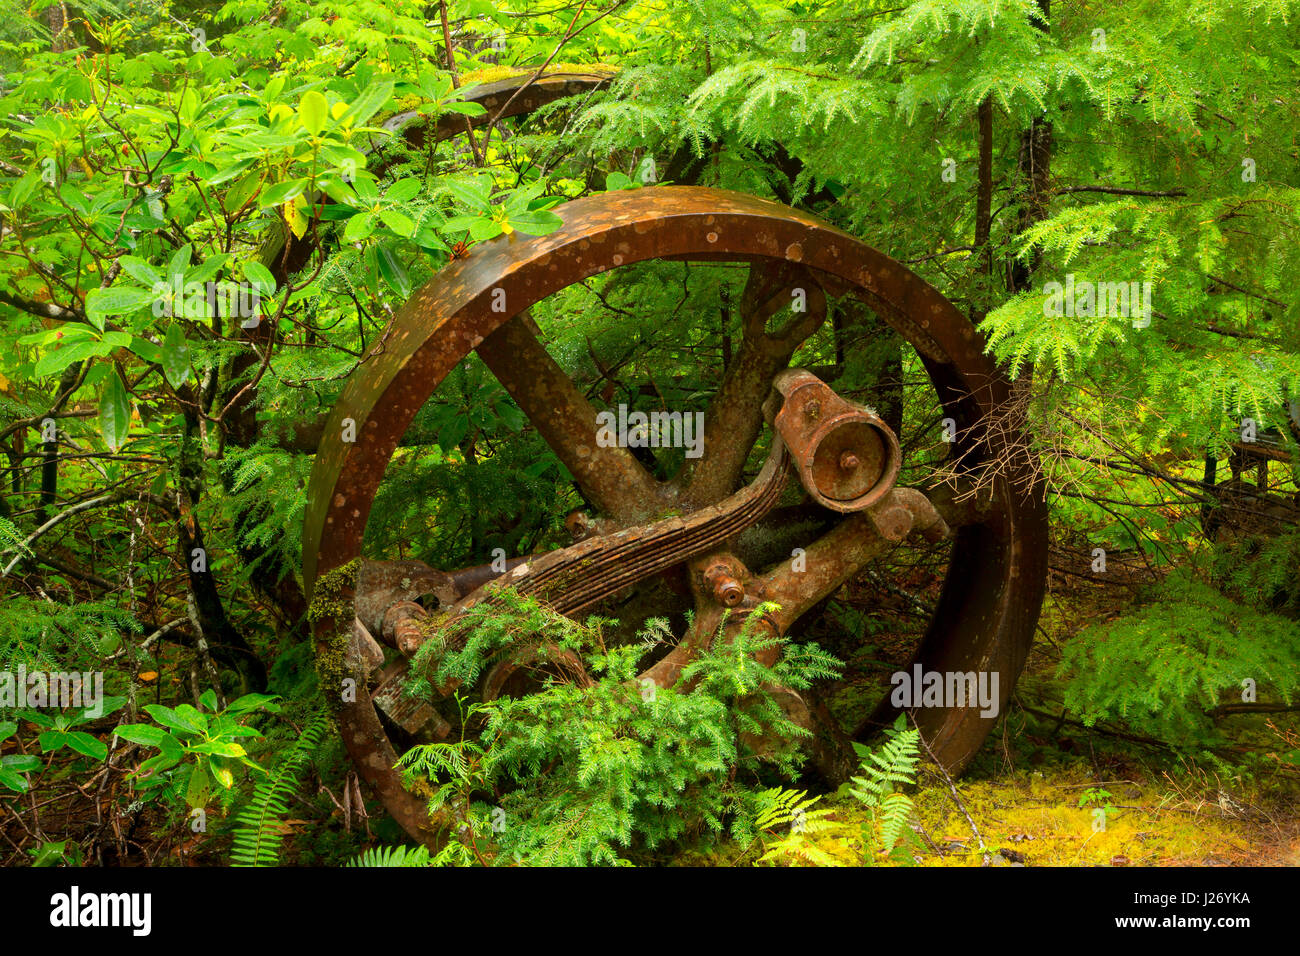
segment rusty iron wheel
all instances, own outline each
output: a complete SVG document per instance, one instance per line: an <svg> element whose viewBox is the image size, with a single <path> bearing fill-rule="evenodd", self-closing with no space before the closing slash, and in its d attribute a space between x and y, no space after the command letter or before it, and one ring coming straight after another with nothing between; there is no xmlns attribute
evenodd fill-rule
<svg viewBox="0 0 1300 956"><path fill-rule="evenodd" d="M606 519L634 539L660 533L665 502L687 516L660 535L692 569L697 600L729 608L775 597L786 607L772 626L781 630L912 530L934 538L953 528L949 568L933 619L914 657L926 672L997 672L1002 710L1028 655L1041 604L1046 572L1046 509L1015 429L986 427L1010 399L1010 388L983 351L983 341L966 317L933 288L897 262L809 214L757 198L715 189L669 186L590 196L557 208L564 225L545 237L508 236L480 244L413 294L378 347L347 383L325 429L310 481L304 543L304 573L323 682L352 682L337 712L343 740L354 762L397 821L414 837L431 843L447 821L430 821L424 800L404 788L394 765L397 755L366 684L379 662L372 634L402 648L418 593L434 593L447 606L482 600L488 575L475 568L461 577L435 572L413 582L410 568L382 569L359 583L363 532L387 464L416 413L454 367L476 349ZM529 309L549 296L590 276L653 259L727 260L751 263L750 310L760 329L795 283L811 289L812 313L824 308L825 294L857 296L916 349L945 412L958 426L954 457L963 473L988 475L981 505L964 507L907 488L888 488L897 472L888 427L835 405L835 394L782 369L811 329L788 326L777 336L755 334L752 352L724 382L706 421L704 459L669 483L658 482L623 448L597 447L592 407L547 354L525 318ZM833 512L851 512L806 551L806 576L792 576L785 564L760 577L719 549L736 531L725 522L772 507L769 486L788 468ZM996 721L972 707L930 707L912 712L934 755L952 771L964 767ZM778 379L766 410L795 461L774 453L754 485L736 492L750 446L765 423L759 403ZM683 662L674 652L646 673L659 684L672 684ZM892 713L887 699L852 734L863 738ZM529 558L534 567L509 572L520 580L536 578L548 560ZM682 521L715 529L682 544ZM878 486L835 473L867 467ZM596 597L620 582L613 561ZM798 399L802 419L782 422L782 413ZM839 431L817 431L818 421L841 417ZM599 550L607 528L577 544ZM569 613L590 605L589 594L562 605Z"/></svg>

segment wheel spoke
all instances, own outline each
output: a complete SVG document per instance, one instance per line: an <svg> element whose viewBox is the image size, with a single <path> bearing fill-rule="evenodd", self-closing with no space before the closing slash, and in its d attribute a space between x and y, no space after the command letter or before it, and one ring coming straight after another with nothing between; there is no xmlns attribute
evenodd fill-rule
<svg viewBox="0 0 1300 956"><path fill-rule="evenodd" d="M623 447L600 447L597 443L597 412L541 344L523 316L515 316L477 346L479 355L560 459L594 507L619 523L630 523L659 509L669 492Z"/></svg>
<svg viewBox="0 0 1300 956"><path fill-rule="evenodd" d="M826 320L826 299L823 290L807 269L789 264L765 262L752 265L741 304L744 333L741 346L706 414L702 457L688 464L676 481L685 507L701 508L724 498L738 486L748 456L763 424L762 405L769 393L773 377L787 366L796 349ZM805 311L796 314L776 335L768 335L765 324L771 317L796 300L797 289Z"/></svg>
<svg viewBox="0 0 1300 956"><path fill-rule="evenodd" d="M803 554L792 557L762 578L755 590L760 598L781 605L773 616L782 634L803 614L881 555L913 533L917 532L936 542L949 534L949 528L925 495L913 489L896 487L878 503L852 515L805 549Z"/></svg>

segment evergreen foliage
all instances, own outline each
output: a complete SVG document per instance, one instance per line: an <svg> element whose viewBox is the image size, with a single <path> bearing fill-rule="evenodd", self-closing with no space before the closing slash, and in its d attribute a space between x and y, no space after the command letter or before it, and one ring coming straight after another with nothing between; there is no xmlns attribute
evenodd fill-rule
<svg viewBox="0 0 1300 956"><path fill-rule="evenodd" d="M425 867L431 865L429 852L426 847L420 846L411 847L405 846L382 846L368 848L345 865L349 867L388 868L402 868Z"/></svg>
<svg viewBox="0 0 1300 956"><path fill-rule="evenodd" d="M1089 724L1116 718L1159 739L1191 748L1222 743L1222 733L1210 715L1219 704L1242 703L1247 679L1260 699L1290 704L1300 686L1300 674L1294 665L1300 652L1300 623L1235 603L1213 588L1180 569L1169 576L1138 609L1111 622L1093 625L1065 647L1061 670L1068 677L1064 704Z"/></svg>
<svg viewBox="0 0 1300 956"><path fill-rule="evenodd" d="M534 601L502 590L500 604L479 604L465 625L470 640L462 651L447 654L434 679L475 676L510 638L518 650L522 634L536 635L538 645L581 654L596 682L591 686L555 679L537 693L472 705L468 715L482 722L482 739L416 746L400 759L409 776L434 784L431 808L453 807L462 821L459 839L472 843L475 856L536 865L621 864L667 844L707 832L725 833L726 819L739 806L741 783L759 771L759 756L748 741L761 734L792 742L808 733L790 721L763 688L775 684L799 689L837 673L836 662L814 646L793 649L774 667L761 666L752 655L783 641L756 632L752 617L730 641L719 641L683 671L680 689L642 687L635 680L645 645L607 646L602 633L608 623L595 619L582 624L556 615ZM788 748L767 757L786 773L793 772L798 756ZM664 633L653 625L641 637L655 644ZM503 794L495 807L482 801L485 791Z"/></svg>

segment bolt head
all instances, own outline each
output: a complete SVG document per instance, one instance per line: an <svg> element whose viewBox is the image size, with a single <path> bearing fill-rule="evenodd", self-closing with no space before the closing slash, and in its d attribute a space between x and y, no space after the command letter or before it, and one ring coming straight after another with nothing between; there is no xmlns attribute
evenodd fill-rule
<svg viewBox="0 0 1300 956"><path fill-rule="evenodd" d="M719 588L718 595L721 602L727 607L734 607L741 603L744 597L743 590L738 585L733 584Z"/></svg>

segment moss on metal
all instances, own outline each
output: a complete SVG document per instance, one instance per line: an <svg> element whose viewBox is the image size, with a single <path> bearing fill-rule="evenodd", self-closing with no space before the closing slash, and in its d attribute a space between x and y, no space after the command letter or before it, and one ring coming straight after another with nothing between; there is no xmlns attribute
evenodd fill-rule
<svg viewBox="0 0 1300 956"><path fill-rule="evenodd" d="M358 558L340 567L324 573L316 580L307 614L308 620L317 636L317 670L323 695L335 711L343 705L342 693L343 681L350 678L356 681L358 691L362 688L362 676L354 672L347 662L352 621L355 615L352 599L361 562Z"/></svg>

